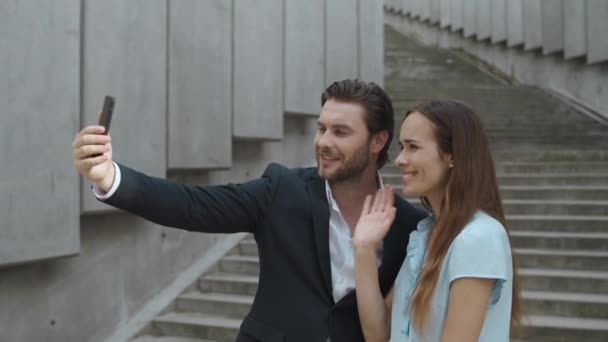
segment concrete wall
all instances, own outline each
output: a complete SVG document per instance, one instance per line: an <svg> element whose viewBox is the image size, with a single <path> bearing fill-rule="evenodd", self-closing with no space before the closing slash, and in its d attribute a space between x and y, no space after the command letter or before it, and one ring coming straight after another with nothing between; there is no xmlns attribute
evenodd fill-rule
<svg viewBox="0 0 608 342"><path fill-rule="evenodd" d="M278 0L259 1L245 0L137 0L133 1L49 0L35 1L13 0L0 4L0 120L0 227L0 342L27 341L100 341L124 327L177 278L205 260L216 258L210 248L228 240L224 236L196 234L158 226L97 202L90 191L90 185L79 178L71 163L70 143L80 128L95 122L105 94L116 96L116 107L111 130L115 159L148 174L194 184L212 184L243 181L259 176L271 160L291 166L314 166L312 142L320 106L320 94L329 83L344 78L360 78L383 83L383 14L381 2L316 0L301 4ZM334 48L347 41L347 52ZM353 16L347 19L339 14L346 12ZM349 60L340 66L340 58Z"/></svg>
<svg viewBox="0 0 608 342"><path fill-rule="evenodd" d="M438 25L422 21L414 17L401 15L404 10L390 10L387 2L385 22L404 34L419 39L422 43L448 48L461 49L496 68L506 75L521 83L535 85L550 89L582 105L601 117L608 118L608 54L603 52L606 48L605 29L601 39L600 28L608 23L608 7L606 2L589 0L573 2L569 1L543 0L526 1L518 0L492 0L489 12L473 0L443 0L447 3L439 8L465 12L465 17L472 15L476 16L482 11L494 18L492 36L486 36L486 29L480 31L478 27L465 23L464 27L460 27L460 22L454 23L454 14L441 13L442 22ZM499 22L501 15L505 22Z"/></svg>

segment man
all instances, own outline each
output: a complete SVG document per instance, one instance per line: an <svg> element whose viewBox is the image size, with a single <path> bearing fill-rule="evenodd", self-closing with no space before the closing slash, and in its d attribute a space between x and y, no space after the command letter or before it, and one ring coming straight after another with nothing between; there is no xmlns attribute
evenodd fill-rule
<svg viewBox="0 0 608 342"><path fill-rule="evenodd" d="M322 107L314 143L318 168L289 169L279 164L270 164L261 178L244 183L215 186L187 186L167 180L147 176L122 165L112 162L110 138L101 134L104 128L98 126L85 127L76 137L73 144L74 165L83 176L93 182L95 195L106 203L162 225L199 232L222 233L247 232L253 233L259 249L260 269L258 290L250 312L243 321L237 341L322 341L343 342L363 341L356 305L354 274L354 260L351 237L367 195L374 194L383 186L378 171L388 159L387 153L394 131L394 115L391 102L386 93L377 85L356 80L347 80L331 84L322 95ZM391 288L404 258L409 234L426 214L416 209L400 197L395 199L396 219L378 251L379 281L383 296ZM88 157L98 153L105 154L98 157Z"/></svg>

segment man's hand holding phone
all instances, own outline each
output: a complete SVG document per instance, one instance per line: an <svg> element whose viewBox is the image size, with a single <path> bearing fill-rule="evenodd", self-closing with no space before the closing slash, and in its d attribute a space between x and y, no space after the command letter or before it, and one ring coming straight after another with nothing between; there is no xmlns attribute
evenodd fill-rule
<svg viewBox="0 0 608 342"><path fill-rule="evenodd" d="M81 175L87 179L93 182L102 190L106 192L110 189L113 183L115 174L114 166L112 160L112 152L111 139L108 133L114 105L114 100L111 96L106 96L103 108L99 115L100 115L99 125L88 126L82 129L75 137L72 145L72 154L73 164Z"/></svg>

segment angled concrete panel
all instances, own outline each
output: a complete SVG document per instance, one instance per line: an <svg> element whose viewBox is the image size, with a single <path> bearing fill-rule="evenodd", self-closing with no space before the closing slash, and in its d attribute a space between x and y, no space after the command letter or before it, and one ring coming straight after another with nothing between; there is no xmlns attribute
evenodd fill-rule
<svg viewBox="0 0 608 342"><path fill-rule="evenodd" d="M418 15L417 0L403 0L402 3L402 10L404 15L407 15L413 18L417 17Z"/></svg>
<svg viewBox="0 0 608 342"><path fill-rule="evenodd" d="M564 22L562 0L544 0L542 3L542 41L543 53L546 54L562 51L564 47Z"/></svg>
<svg viewBox="0 0 608 342"><path fill-rule="evenodd" d="M286 10L285 69L285 112L319 115L320 95L324 88L325 64L324 58L325 32L324 26L325 0L310 0L306 1L285 1ZM381 4L376 3L378 8L382 12Z"/></svg>
<svg viewBox="0 0 608 342"><path fill-rule="evenodd" d="M340 80L356 78L359 76L358 67L358 13L356 3L351 0L333 0L326 2L326 76L325 80L327 85Z"/></svg>
<svg viewBox="0 0 608 342"><path fill-rule="evenodd" d="M431 19L431 2L434 0L429 0L421 1L419 0L420 19L424 21L430 21Z"/></svg>
<svg viewBox="0 0 608 342"><path fill-rule="evenodd" d="M446 28L450 26L451 24L451 10L450 8L451 4L451 0L440 0L440 27L442 28Z"/></svg>
<svg viewBox="0 0 608 342"><path fill-rule="evenodd" d="M441 14L441 0L430 0L430 21L433 25L440 22Z"/></svg>
<svg viewBox="0 0 608 342"><path fill-rule="evenodd" d="M384 79L384 43L383 14L382 9L379 3L375 1L359 0L359 14L360 18L359 27L359 42L360 52L359 57L360 78L368 82L374 82L383 87ZM320 89L317 93L318 98L321 91ZM318 109L318 102L314 102Z"/></svg>
<svg viewBox="0 0 608 342"><path fill-rule="evenodd" d="M75 0L35 1L7 1L0 5L0 99L2 106L0 113L0 206L0 266L78 253L80 248L79 205L79 189L77 173L72 165L70 150L72 140L79 129L80 13L80 1Z"/></svg>
<svg viewBox="0 0 608 342"><path fill-rule="evenodd" d="M585 1L580 1L562 0L564 15L564 57L568 59L584 56L587 52L586 35L586 18Z"/></svg>
<svg viewBox="0 0 608 342"><path fill-rule="evenodd" d="M411 7L412 3L413 0L396 0L398 9L403 15L407 15L411 13L412 9Z"/></svg>
<svg viewBox="0 0 608 342"><path fill-rule="evenodd" d="M463 32L464 37L470 37L476 34L476 24L477 4L477 0L464 0L464 13Z"/></svg>
<svg viewBox="0 0 608 342"><path fill-rule="evenodd" d="M237 0L233 3L235 7L234 22L234 95L233 135L237 138L254 139L280 139L283 135L283 112L284 108L283 99L284 86L283 79L283 33L283 1L279 0L256 1L252 0Z"/></svg>
<svg viewBox="0 0 608 342"><path fill-rule="evenodd" d="M492 5L491 0L477 0L476 23L476 35L478 40L482 40L490 38L492 31L492 25L491 21L492 15Z"/></svg>
<svg viewBox="0 0 608 342"><path fill-rule="evenodd" d="M608 60L608 1L604 0L588 0L586 9L587 13L587 31L586 29L587 37L586 41L587 45L587 63L594 63Z"/></svg>
<svg viewBox="0 0 608 342"><path fill-rule="evenodd" d="M523 0L507 0L507 28L508 36L507 43L509 47L517 46L524 43L523 24Z"/></svg>
<svg viewBox="0 0 608 342"><path fill-rule="evenodd" d="M454 32L463 29L463 22L464 8L465 0L451 0L450 8L450 12L451 30Z"/></svg>
<svg viewBox="0 0 608 342"><path fill-rule="evenodd" d="M541 0L523 0L523 20L524 42L524 50L530 50L538 48L542 46L542 11Z"/></svg>
<svg viewBox="0 0 608 342"><path fill-rule="evenodd" d="M109 94L116 96L116 102L111 130L114 160L124 162L140 171L153 176L164 177L166 173L166 154L167 60L166 56L167 30L167 0L142 0L126 1L118 0L96 1L84 1L84 39L85 43L83 51L83 119L81 125L86 126L97 122L97 112L101 110L104 95ZM114 210L96 200L90 190L90 184L83 182L82 204L84 212L94 212Z"/></svg>
<svg viewBox="0 0 608 342"><path fill-rule="evenodd" d="M172 169L207 168L216 168L229 167L231 163L232 125L231 71L232 65L232 2L220 0L203 1L191 0L170 1L169 70L168 156L168 167Z"/></svg>
<svg viewBox="0 0 608 342"><path fill-rule="evenodd" d="M504 42L507 38L507 0L492 0L491 7L491 22L492 26L491 31L491 39L492 43Z"/></svg>

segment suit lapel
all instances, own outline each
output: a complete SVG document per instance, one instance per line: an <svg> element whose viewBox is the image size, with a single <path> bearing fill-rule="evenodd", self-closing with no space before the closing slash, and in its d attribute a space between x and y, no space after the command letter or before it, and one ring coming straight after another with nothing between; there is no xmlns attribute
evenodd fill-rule
<svg viewBox="0 0 608 342"><path fill-rule="evenodd" d="M396 261L402 258L401 254L405 254L407 239L399 230L405 227L399 227L396 219L392 225L387 234L383 240L383 248L382 263L378 271L379 282L381 291L383 295L386 295L390 289L391 278L394 278L399 270L395 270L395 265Z"/></svg>
<svg viewBox="0 0 608 342"><path fill-rule="evenodd" d="M316 243L317 255L324 284L331 298L333 299L331 277L330 254L329 247L329 221L330 217L324 180L319 177L315 177L313 181L309 185L308 190L309 194L313 219L313 229Z"/></svg>

